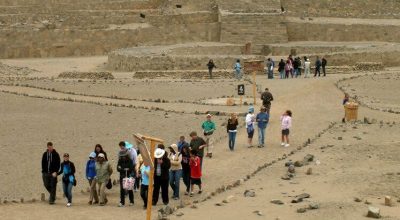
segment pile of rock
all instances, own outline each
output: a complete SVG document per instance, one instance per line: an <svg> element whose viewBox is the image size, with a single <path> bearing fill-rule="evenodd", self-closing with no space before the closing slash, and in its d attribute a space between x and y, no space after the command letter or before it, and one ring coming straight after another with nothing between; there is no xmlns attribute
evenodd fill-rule
<svg viewBox="0 0 400 220"><path fill-rule="evenodd" d="M59 78L78 79L106 79L106 80L110 79L110 80L114 79L114 76L109 72L80 72L75 71L71 72L64 72L59 74L58 77Z"/></svg>
<svg viewBox="0 0 400 220"><path fill-rule="evenodd" d="M25 67L21 67L11 66L0 62L0 75L13 76L25 76L30 74L39 72L39 71Z"/></svg>
<svg viewBox="0 0 400 220"><path fill-rule="evenodd" d="M384 68L382 62L359 62L354 66L354 70L359 71L372 71L383 70Z"/></svg>

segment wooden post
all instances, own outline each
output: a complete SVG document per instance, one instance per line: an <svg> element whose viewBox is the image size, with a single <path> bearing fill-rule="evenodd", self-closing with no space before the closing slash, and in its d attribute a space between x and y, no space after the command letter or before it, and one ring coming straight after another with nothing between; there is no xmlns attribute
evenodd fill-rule
<svg viewBox="0 0 400 220"><path fill-rule="evenodd" d="M242 106L242 103L243 97L244 96L240 95L240 106Z"/></svg>
<svg viewBox="0 0 400 220"><path fill-rule="evenodd" d="M151 220L152 202L153 189L154 175L154 170L156 165L154 163L154 167L150 169L149 179L148 194L147 209L146 216L146 220ZM142 139L145 140L149 140L150 142L150 156L152 161L154 161L154 155L155 147L157 143L163 143L163 140L151 137L143 136L142 135Z"/></svg>
<svg viewBox="0 0 400 220"><path fill-rule="evenodd" d="M254 104L252 105L256 106L256 73L257 72L253 71L253 90Z"/></svg>

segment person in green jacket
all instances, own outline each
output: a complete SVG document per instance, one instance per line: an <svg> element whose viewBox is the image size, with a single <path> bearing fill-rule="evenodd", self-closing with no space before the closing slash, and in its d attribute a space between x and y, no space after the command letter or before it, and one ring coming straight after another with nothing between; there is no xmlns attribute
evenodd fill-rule
<svg viewBox="0 0 400 220"><path fill-rule="evenodd" d="M96 163L96 176L95 178L98 185L99 190L100 202L99 206L104 206L107 202L109 200L107 200L105 192L106 186L109 180L111 175L113 172L112 168L109 162L105 160L105 155L101 152L98 156L98 160Z"/></svg>
<svg viewBox="0 0 400 220"><path fill-rule="evenodd" d="M205 140L207 144L207 157L212 158L213 142L213 134L216 129L215 123L211 120L211 114L207 114L207 120L203 122L202 127L204 134Z"/></svg>

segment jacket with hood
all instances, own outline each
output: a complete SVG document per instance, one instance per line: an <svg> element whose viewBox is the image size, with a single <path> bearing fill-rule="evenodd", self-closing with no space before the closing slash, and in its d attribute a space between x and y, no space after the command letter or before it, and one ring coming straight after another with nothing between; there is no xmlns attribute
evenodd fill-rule
<svg viewBox="0 0 400 220"><path fill-rule="evenodd" d="M42 173L51 173L58 172L60 168L60 157L58 153L57 153L55 149L54 148L52 152L47 151L43 153L42 159L41 164L42 162Z"/></svg>
<svg viewBox="0 0 400 220"><path fill-rule="evenodd" d="M169 158L171 163L171 168L169 169L173 171L180 170L182 169L181 161L182 163L182 154L178 151L178 147L176 145L172 145L171 148L172 148L174 152L171 152L168 157Z"/></svg>

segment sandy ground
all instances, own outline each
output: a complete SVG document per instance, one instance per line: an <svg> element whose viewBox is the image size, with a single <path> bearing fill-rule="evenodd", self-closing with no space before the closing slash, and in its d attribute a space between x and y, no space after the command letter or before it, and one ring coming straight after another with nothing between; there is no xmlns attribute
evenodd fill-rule
<svg viewBox="0 0 400 220"><path fill-rule="evenodd" d="M73 208L66 208L60 192L55 207L39 202L22 204L18 203L0 204L0 212L8 219L71 219L100 219L121 218L144 219L144 213L141 209L141 200L135 193L135 207L118 208L118 187L110 191L110 203L105 207L87 207L86 182L83 178L84 165L88 154L96 143L103 144L112 159L116 160L116 144L122 139L130 139L132 132L136 132L158 136L170 144L181 134L187 135L191 130L199 131L204 115L192 114L197 110L219 110L229 112L246 112L247 106L216 106L185 103L160 103L129 100L119 100L87 96L69 96L79 100L90 100L100 102L117 102L121 105L160 107L164 109L177 109L183 113L175 113L159 111L51 100L68 94L39 89L0 85L2 91L46 97L43 99L5 93L0 93L1 137L0 184L0 198L8 201L22 197L27 201L32 198L39 199L40 193L44 192L40 176L40 158L45 148L45 143L51 139L59 152L69 152L78 169L78 187L74 188ZM233 190L220 194L197 205L198 209L185 208L178 211L185 213L180 219L295 219L363 219L366 212L366 204L352 202L355 196L366 199L381 208L382 214L389 219L399 219L400 211L397 204L393 207L382 207L382 199L386 194L398 199L399 176L395 168L399 161L398 152L400 115L361 107L359 111L360 117L376 118L378 124L369 125L358 125L356 130L352 125L334 126L313 143L290 157L294 160L301 158L307 153L313 153L322 163L318 166L312 164L314 175L304 176L305 167L300 168L296 177L291 182L279 179L286 172L282 162L273 164ZM227 117L215 117L218 127L217 139L222 138L216 145L214 159L206 159L204 166L204 183L205 193L191 198L182 196L182 202L186 204L202 200L222 185L227 185L251 173L264 163L271 162L301 146L309 138L313 139L333 122L340 122L343 115L341 100L344 94L333 84L344 76L331 74L327 77L315 79L268 80L262 76L257 77L257 83L263 88L268 86L274 95L270 124L267 130L267 148L245 148L246 137L244 128L239 129L236 152L229 152L223 124ZM188 82L162 81L164 86L157 87L156 81L119 90L115 90L134 99L142 100L143 96L154 99L164 97L167 101L180 100L174 96L191 97L185 90L172 91L173 87L179 85L196 88L194 94L208 93L200 97L215 98L234 93L232 83L211 83L207 80ZM291 131L291 148L280 148L280 131L279 116L286 108L293 111L293 127ZM71 91L89 94L110 95L109 91L117 87L119 82L90 85L95 89L89 90L79 83L62 85L65 92ZM307 204L290 205L290 197L303 192L311 193L311 201L320 203L320 209L298 214L295 210ZM246 198L242 196L244 189L256 189L256 198ZM136 92L150 85L160 89L150 94ZM230 195L234 196L233 201L220 207L214 205ZM376 91L377 97L391 95L393 91L384 89ZM99 65L101 59L91 58L87 60L89 67ZM281 199L286 205L279 206L268 203L273 199ZM43 86L53 88L60 85L48 80ZM378 125L380 121L395 121L396 125ZM133 80L121 78L121 84L130 84ZM27 177L31 180L28 186L20 180ZM44 72L37 75L51 77L53 73ZM335 145L322 151L320 147L325 145ZM258 216L251 212L260 210L264 215ZM397 100L387 100L394 105L399 105ZM67 64L62 69L73 68ZM90 59L98 60L93 65ZM382 83L392 83L383 79ZM363 139L358 141L353 135ZM172 207L179 202L171 202ZM343 140L336 140L339 135ZM214 85L206 88L206 84ZM159 204L155 209L163 207Z"/></svg>

